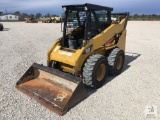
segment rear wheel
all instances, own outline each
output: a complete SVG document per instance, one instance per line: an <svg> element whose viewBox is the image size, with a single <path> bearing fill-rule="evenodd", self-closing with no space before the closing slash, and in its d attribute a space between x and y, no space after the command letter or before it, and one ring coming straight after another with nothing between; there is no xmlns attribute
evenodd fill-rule
<svg viewBox="0 0 160 120"><path fill-rule="evenodd" d="M123 66L125 58L124 51L118 48L114 48L116 49L113 49L110 53L108 57L109 70L109 74L115 76L115 75L119 75L121 73Z"/></svg>
<svg viewBox="0 0 160 120"><path fill-rule="evenodd" d="M93 55L88 58L84 66L83 71L83 83L87 85L88 86L92 87L97 88L101 87L104 83L108 75L108 65L106 57L102 55L96 54L97 55Z"/></svg>

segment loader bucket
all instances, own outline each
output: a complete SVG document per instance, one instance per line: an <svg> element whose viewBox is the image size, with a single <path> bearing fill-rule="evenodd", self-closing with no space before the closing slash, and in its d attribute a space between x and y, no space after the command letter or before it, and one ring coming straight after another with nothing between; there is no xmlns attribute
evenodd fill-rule
<svg viewBox="0 0 160 120"><path fill-rule="evenodd" d="M35 100L48 108L58 114L61 115L65 114L68 110L79 102L86 98L88 96L84 85L83 84L82 80L81 80L77 77L68 74L55 69L51 68L41 65L34 63L26 72L20 79L17 83L16 86L17 89L30 96L30 97L35 99Z"/></svg>

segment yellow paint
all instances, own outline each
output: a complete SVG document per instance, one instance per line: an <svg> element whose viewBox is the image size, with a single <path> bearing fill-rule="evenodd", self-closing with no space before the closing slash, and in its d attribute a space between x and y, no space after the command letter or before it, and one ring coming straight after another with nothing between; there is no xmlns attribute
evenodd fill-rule
<svg viewBox="0 0 160 120"><path fill-rule="evenodd" d="M61 39L61 38L54 43L51 47L48 52L48 61L49 63L52 59L53 60L57 61L61 63L61 67L62 67L64 71L68 72L73 73L73 67L75 67L75 69L81 72L83 68L82 68L85 62L90 55L95 54L99 54L106 55L108 51L108 50L112 49L116 47L118 47L123 50L125 51L126 34L126 30L123 31L125 20L126 19L122 19L120 23L118 24L113 23L107 28L102 32L100 33L96 36L91 39L85 46L80 49L75 50L75 52L70 52L59 48L61 48L59 42ZM119 37L119 41L116 46L114 39L111 43L110 43L107 45L105 45L105 43L119 33L121 33L122 31L122 34L120 38ZM91 45L93 45L92 50L89 52L85 54L82 53ZM77 27L74 31L76 31ZM67 49L69 49L68 47Z"/></svg>

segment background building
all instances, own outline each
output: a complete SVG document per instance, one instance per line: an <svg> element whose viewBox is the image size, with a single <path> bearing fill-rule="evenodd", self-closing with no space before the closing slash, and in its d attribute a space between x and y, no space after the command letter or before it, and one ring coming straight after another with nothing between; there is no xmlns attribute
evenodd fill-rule
<svg viewBox="0 0 160 120"><path fill-rule="evenodd" d="M7 20L11 21L11 20L15 21L19 20L19 16L8 13L9 14L4 14L0 16L0 20L6 21L4 20L8 21Z"/></svg>

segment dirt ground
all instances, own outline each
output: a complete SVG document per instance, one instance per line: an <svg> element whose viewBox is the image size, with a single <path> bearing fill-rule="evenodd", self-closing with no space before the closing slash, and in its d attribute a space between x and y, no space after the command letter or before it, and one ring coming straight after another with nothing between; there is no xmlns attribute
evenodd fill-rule
<svg viewBox="0 0 160 120"><path fill-rule="evenodd" d="M143 120L147 119L145 115L146 111L150 108L146 106L154 106L154 116L157 112L157 119L160 119L160 70L159 72L160 64L160 22L153 21L147 22L148 21L135 22L129 21L127 28L126 54L124 68L122 74L116 77L109 76L107 79L110 82L106 82L104 86L97 90L88 89L90 96L84 100L69 111L68 113L61 117L34 101L34 100L15 89L15 85L16 83L24 73L34 62L46 65L47 52L53 42L62 35L60 25L59 23L46 24L40 23L35 23L13 22L3 22L4 27L4 31L0 31L0 100L0 120L22 120L26 119L31 120L52 120L59 119L65 120L82 119L87 120L91 119L100 120Z"/></svg>

